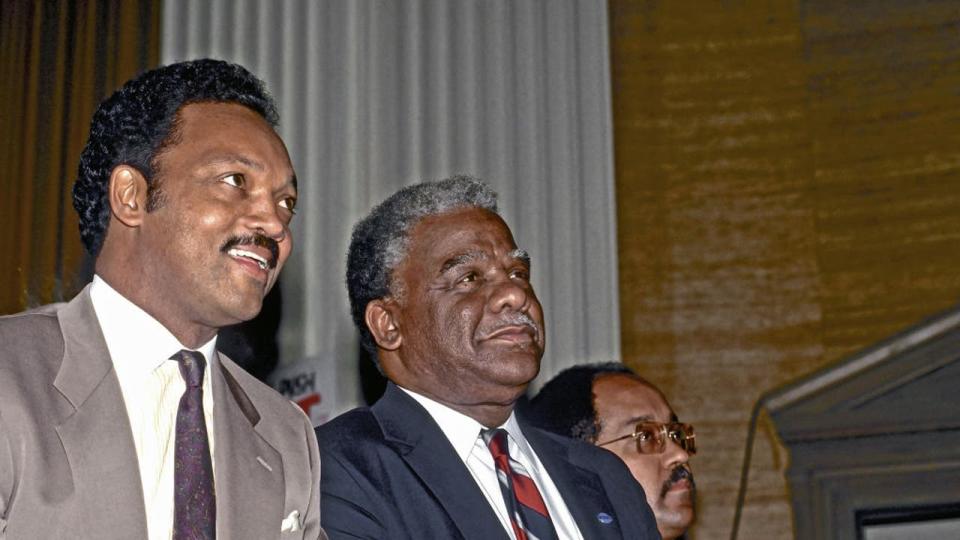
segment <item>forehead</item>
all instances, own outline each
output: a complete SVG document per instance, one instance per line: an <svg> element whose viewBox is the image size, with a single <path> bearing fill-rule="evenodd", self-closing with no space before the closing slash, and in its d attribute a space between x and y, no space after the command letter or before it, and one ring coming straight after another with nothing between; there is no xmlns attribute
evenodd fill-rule
<svg viewBox="0 0 960 540"><path fill-rule="evenodd" d="M270 124L256 112L242 105L234 103L191 103L181 108L177 114L177 141L168 147L160 157L162 160L188 166L195 163L219 159L240 157L257 163L264 168L289 170L292 176L292 166L285 146ZM269 172L283 174L283 170Z"/></svg>
<svg viewBox="0 0 960 540"><path fill-rule="evenodd" d="M465 208L423 218L411 231L408 260L442 264L446 259L468 252L480 252L494 257L509 255L516 247L512 234L506 224L497 214L481 208Z"/></svg>
<svg viewBox="0 0 960 540"><path fill-rule="evenodd" d="M618 424L629 425L642 419L666 423L671 421L673 413L668 404L659 391L635 378L625 374L611 374L599 376L593 383L594 403L598 419L604 424Z"/></svg>

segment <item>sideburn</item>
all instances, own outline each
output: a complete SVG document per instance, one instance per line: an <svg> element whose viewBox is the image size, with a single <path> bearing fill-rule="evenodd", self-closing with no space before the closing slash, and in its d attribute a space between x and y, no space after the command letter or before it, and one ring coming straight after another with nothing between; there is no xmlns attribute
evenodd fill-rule
<svg viewBox="0 0 960 540"><path fill-rule="evenodd" d="M150 184L147 191L146 210L149 213L153 212L161 208L166 204L167 200L165 193L157 184L156 180Z"/></svg>

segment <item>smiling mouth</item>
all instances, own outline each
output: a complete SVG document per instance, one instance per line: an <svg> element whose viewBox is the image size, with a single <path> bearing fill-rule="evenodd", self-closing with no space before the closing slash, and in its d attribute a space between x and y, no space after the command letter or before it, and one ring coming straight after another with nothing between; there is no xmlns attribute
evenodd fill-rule
<svg viewBox="0 0 960 540"><path fill-rule="evenodd" d="M227 240L221 247L221 251L253 270L258 269L261 273L277 267L280 253L280 247L277 241L260 233L243 236L234 236Z"/></svg>
<svg viewBox="0 0 960 540"><path fill-rule="evenodd" d="M270 265L269 261L260 255L251 251L249 251L239 247L235 247L228 250L227 254L235 258L248 260L254 262L261 270L266 271Z"/></svg>

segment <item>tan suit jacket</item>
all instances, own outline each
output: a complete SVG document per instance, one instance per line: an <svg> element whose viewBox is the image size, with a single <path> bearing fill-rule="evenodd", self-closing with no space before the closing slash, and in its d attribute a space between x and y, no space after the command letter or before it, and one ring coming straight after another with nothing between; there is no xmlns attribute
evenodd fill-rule
<svg viewBox="0 0 960 540"><path fill-rule="evenodd" d="M116 374L90 300L89 286L70 302L0 318L0 540L43 539L144 539L147 535L144 501L133 439ZM319 526L319 457L311 424L301 410L220 354L219 369L211 369L214 400L215 476L218 539L261 539L326 538ZM300 529L281 534L281 523L286 518L287 528Z"/></svg>

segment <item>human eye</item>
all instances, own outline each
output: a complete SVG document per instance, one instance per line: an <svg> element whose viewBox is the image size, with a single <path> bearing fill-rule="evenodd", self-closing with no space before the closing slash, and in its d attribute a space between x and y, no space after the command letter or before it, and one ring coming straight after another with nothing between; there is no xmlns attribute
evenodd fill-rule
<svg viewBox="0 0 960 540"><path fill-rule="evenodd" d="M663 443L659 427L655 424L642 424L637 426L635 433L635 437L638 451L643 454L648 454L661 452Z"/></svg>
<svg viewBox="0 0 960 540"><path fill-rule="evenodd" d="M469 271L464 274L457 279L457 284L463 284L465 285L474 283L478 281L479 275L474 271Z"/></svg>
<svg viewBox="0 0 960 540"><path fill-rule="evenodd" d="M514 279L518 279L524 281L529 281L530 277L530 274L528 269L522 267L513 269L510 273L510 277Z"/></svg>
<svg viewBox="0 0 960 540"><path fill-rule="evenodd" d="M279 205L288 211L292 214L296 213L295 209L297 201L296 197L285 197L280 200Z"/></svg>
<svg viewBox="0 0 960 540"><path fill-rule="evenodd" d="M246 182L244 175L239 173L231 173L221 178L221 181L233 187L238 188L242 188L245 186Z"/></svg>
<svg viewBox="0 0 960 540"><path fill-rule="evenodd" d="M643 428L638 428L635 434L636 439L640 442L647 442L657 438L653 430L646 427L641 427Z"/></svg>

